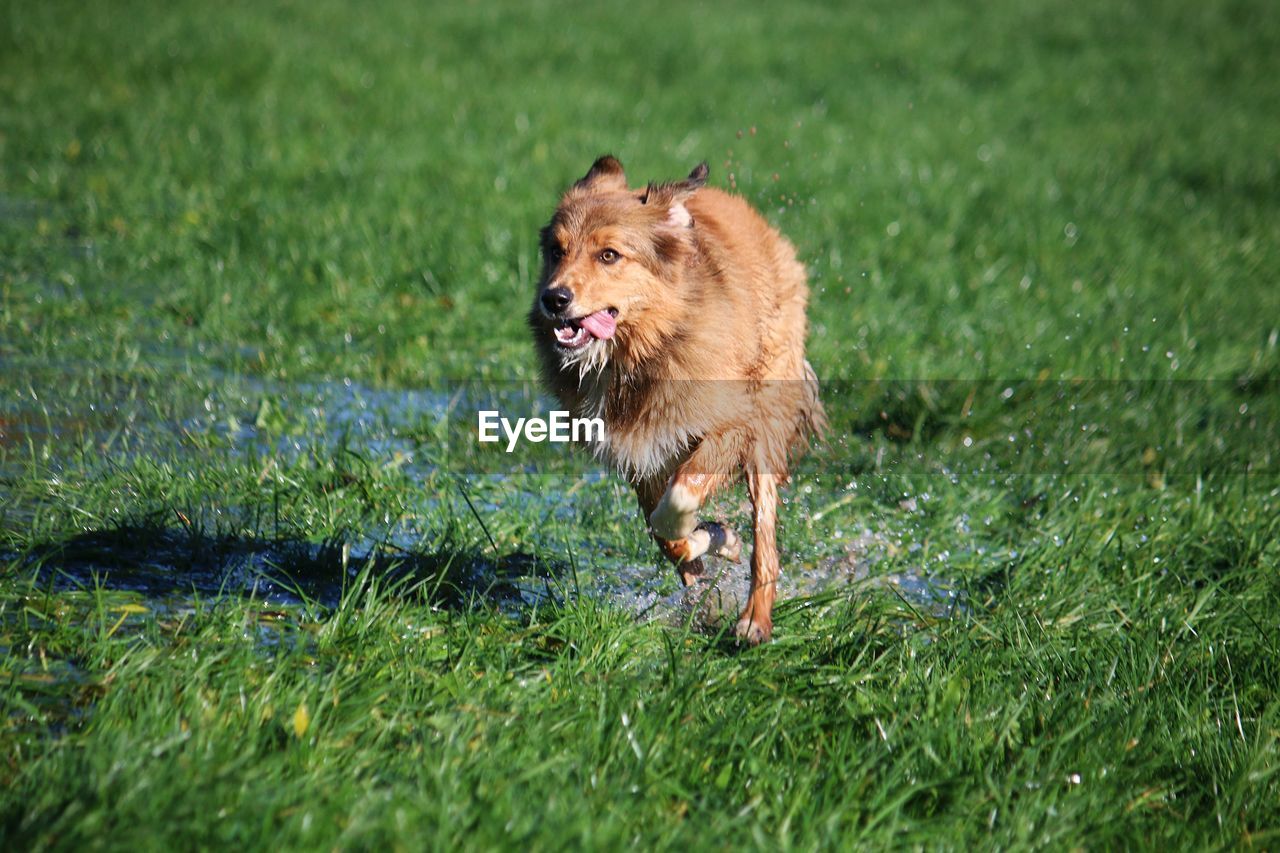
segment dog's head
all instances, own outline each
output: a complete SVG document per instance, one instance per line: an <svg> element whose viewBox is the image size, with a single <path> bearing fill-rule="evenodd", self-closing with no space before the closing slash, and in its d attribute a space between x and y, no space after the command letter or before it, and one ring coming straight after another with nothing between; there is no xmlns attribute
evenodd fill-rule
<svg viewBox="0 0 1280 853"><path fill-rule="evenodd" d="M551 221L541 232L543 268L529 321L539 344L561 368L575 365L582 374L602 367L617 355L637 356L655 346L677 320L685 297L681 292L682 270L694 246L693 219L685 203L706 181L708 170L703 162L685 180L634 189L628 188L622 165L612 156L600 157L587 173L564 194Z"/></svg>

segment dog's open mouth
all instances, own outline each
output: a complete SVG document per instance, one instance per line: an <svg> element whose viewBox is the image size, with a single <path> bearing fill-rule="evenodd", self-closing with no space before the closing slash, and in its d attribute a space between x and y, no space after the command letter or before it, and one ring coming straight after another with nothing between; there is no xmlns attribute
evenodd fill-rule
<svg viewBox="0 0 1280 853"><path fill-rule="evenodd" d="M612 337L616 329L617 309L607 308L579 318L561 320L553 330L559 345L567 349L578 349L593 340L607 340Z"/></svg>

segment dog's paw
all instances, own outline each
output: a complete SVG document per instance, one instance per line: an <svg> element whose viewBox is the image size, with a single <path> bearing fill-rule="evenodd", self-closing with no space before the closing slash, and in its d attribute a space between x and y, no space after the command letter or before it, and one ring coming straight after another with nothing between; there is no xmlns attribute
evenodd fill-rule
<svg viewBox="0 0 1280 853"><path fill-rule="evenodd" d="M698 530L705 530L709 535L709 541L707 552L711 555L736 563L740 562L741 557L742 541L733 529L717 522L704 522L698 525Z"/></svg>
<svg viewBox="0 0 1280 853"><path fill-rule="evenodd" d="M698 584L705 578L705 565L702 559L693 559L693 560L679 564L677 570L685 587L690 587Z"/></svg>
<svg viewBox="0 0 1280 853"><path fill-rule="evenodd" d="M762 621L743 616L736 624L734 633L739 643L745 643L751 646L756 646L771 639L772 627L771 620Z"/></svg>
<svg viewBox="0 0 1280 853"><path fill-rule="evenodd" d="M704 574L703 566L700 559L680 566L679 573L683 586L687 588L697 585L703 580Z"/></svg>
<svg viewBox="0 0 1280 853"><path fill-rule="evenodd" d="M705 530L695 530L687 537L675 540L656 539L663 552L670 561L678 566L692 562L697 560L707 553L710 536Z"/></svg>

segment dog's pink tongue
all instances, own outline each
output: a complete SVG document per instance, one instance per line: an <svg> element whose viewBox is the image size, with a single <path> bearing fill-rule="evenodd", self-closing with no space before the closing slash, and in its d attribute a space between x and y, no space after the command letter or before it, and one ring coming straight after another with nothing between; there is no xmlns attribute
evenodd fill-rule
<svg viewBox="0 0 1280 853"><path fill-rule="evenodd" d="M580 322L581 326L586 329L595 339L606 340L612 337L616 328L616 320L608 310L601 310L585 317Z"/></svg>

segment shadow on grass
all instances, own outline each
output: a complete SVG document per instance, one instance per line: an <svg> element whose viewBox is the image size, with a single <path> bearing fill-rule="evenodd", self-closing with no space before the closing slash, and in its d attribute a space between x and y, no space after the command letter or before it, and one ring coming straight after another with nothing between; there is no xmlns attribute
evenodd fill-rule
<svg viewBox="0 0 1280 853"><path fill-rule="evenodd" d="M85 532L60 541L38 545L19 558L19 564L33 571L37 584L64 589L106 589L135 592L150 597L193 595L206 597L244 595L279 604L310 602L334 608L353 584L372 577L393 582L407 594L422 594L437 606L456 608L483 602L505 608L519 606L534 598L551 597L554 583L572 572L567 565L520 552L496 556L465 548L418 552L391 546L375 546L362 553L340 539L316 543L295 539L227 535L156 525L132 525L106 530ZM540 580L543 590L531 589Z"/></svg>

